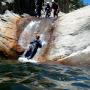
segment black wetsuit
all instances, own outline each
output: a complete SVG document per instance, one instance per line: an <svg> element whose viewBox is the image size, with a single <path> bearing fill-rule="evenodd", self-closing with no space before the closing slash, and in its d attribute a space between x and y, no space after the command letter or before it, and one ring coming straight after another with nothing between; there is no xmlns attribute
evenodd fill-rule
<svg viewBox="0 0 90 90"><path fill-rule="evenodd" d="M45 8L46 16L47 17L51 16L50 15L51 9L50 5L47 4Z"/></svg>
<svg viewBox="0 0 90 90"><path fill-rule="evenodd" d="M58 4L54 2L52 4L52 8L54 11L53 15L55 16L53 17L58 16Z"/></svg>
<svg viewBox="0 0 90 90"><path fill-rule="evenodd" d="M41 48L42 46L41 41L39 40L32 40L34 41L30 42L30 45L28 50L25 55L26 58L31 59L32 59L37 52L38 48Z"/></svg>

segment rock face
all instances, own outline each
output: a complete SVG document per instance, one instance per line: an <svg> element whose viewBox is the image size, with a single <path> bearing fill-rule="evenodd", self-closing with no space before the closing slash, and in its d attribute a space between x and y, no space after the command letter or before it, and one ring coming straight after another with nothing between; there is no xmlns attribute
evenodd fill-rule
<svg viewBox="0 0 90 90"><path fill-rule="evenodd" d="M8 55L12 56L16 56L17 48L18 47L17 43L18 37L17 26L19 19L20 21L20 16L17 15L11 12L7 11L6 12L4 15L0 15L0 51L3 52L7 57L7 55L10 56Z"/></svg>
<svg viewBox="0 0 90 90"><path fill-rule="evenodd" d="M40 38L44 40L48 43L47 44L45 47L44 46L42 50L39 50L39 51L36 56L36 58L38 58L42 56L42 55L46 55L45 54L46 47L48 49L49 42L48 44L49 41L50 43L51 36L53 32L52 27L52 20L48 19L42 19L44 18L40 19L34 17L26 16L24 17L26 18L21 18L20 16L8 11L3 15L1 15L0 26L0 52L3 52L4 55L9 57L9 58L13 57L14 58L19 56L19 54L25 50L30 42L31 41L35 38L35 37L34 33L36 32L40 34L42 34L42 38Z"/></svg>
<svg viewBox="0 0 90 90"><path fill-rule="evenodd" d="M90 48L89 50L90 44L90 17L90 6L86 6L88 7L85 7L70 13L63 16L58 19L56 23L56 27L54 33L55 40L53 40L52 45L53 43L53 47L50 50L48 54L48 59L51 60L59 60L61 63L74 65L81 64L85 64L83 63L90 64Z"/></svg>

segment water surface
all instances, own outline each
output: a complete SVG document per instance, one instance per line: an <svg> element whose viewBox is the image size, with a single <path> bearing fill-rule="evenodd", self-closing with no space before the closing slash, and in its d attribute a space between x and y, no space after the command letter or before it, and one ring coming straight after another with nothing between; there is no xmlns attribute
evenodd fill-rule
<svg viewBox="0 0 90 90"><path fill-rule="evenodd" d="M89 66L85 67L79 67L67 66L52 64L36 64L24 63L26 64L19 63L15 63L15 61L14 60L11 64L11 62L7 61L5 62L4 60L4 64L2 61L0 64L0 90L90 90L90 68Z"/></svg>

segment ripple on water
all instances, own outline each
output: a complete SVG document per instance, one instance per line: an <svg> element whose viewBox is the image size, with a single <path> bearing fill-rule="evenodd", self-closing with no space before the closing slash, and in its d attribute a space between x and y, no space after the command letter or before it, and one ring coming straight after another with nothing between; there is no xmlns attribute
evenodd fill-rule
<svg viewBox="0 0 90 90"><path fill-rule="evenodd" d="M90 74L89 67L85 68L87 67L73 67L69 66L55 65L50 65L46 64L40 65L42 64L37 65L33 64L0 64L0 90L89 90L90 88Z"/></svg>
<svg viewBox="0 0 90 90"><path fill-rule="evenodd" d="M33 90L29 88L31 87L27 87L23 85L14 83L4 83L0 84L0 90Z"/></svg>

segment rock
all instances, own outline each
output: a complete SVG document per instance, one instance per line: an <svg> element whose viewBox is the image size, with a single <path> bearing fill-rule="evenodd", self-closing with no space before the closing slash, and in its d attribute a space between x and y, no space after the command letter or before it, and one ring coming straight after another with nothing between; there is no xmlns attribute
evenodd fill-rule
<svg viewBox="0 0 90 90"><path fill-rule="evenodd" d="M4 55L9 57L10 59L11 57L15 58L19 56L19 53L23 52L27 47L31 40L32 41L35 37L34 33L36 32L40 34L42 34L43 38L41 39L45 39L45 40L48 44L41 50L38 52L35 58L38 58L44 55L45 55L46 51L46 47L48 51L48 47L52 33L53 32L52 27L52 21L54 20L46 19L42 18L42 19L37 18L28 16L24 17L23 18L18 15L13 13L13 12L8 11L3 15L1 15L0 26L0 51L4 53Z"/></svg>
<svg viewBox="0 0 90 90"><path fill-rule="evenodd" d="M80 9L72 12L68 14L64 15L57 20L56 23L56 27L54 32L54 36L55 38L52 43L53 45L53 47L49 50L48 55L48 60L59 60L59 62L66 64L74 65L85 64L89 64L90 66L90 52L89 48L90 46L90 18L90 6L86 6L86 7Z"/></svg>
<svg viewBox="0 0 90 90"><path fill-rule="evenodd" d="M17 52L16 54L18 46L17 40L18 42L18 32L17 25L18 23L17 22L22 18L20 16L8 11L5 11L7 12L3 15L0 15L0 51L4 53L4 55L9 56L13 56L11 57L16 56Z"/></svg>
<svg viewBox="0 0 90 90"><path fill-rule="evenodd" d="M22 18L18 15L15 14L11 12L9 12L5 14L0 16L1 17L0 24L0 51L1 51L7 56L12 56L18 57L20 52L24 51L27 47L30 42L31 41L35 38L35 34L34 33L36 32L42 35L43 36L41 39L46 41L48 43L41 49L39 49L37 54L35 55L34 60L38 60L39 62L43 62L47 60L52 61L57 61L60 63L72 65L86 65L84 64L90 65L90 48L89 50L90 44L90 39L89 41L90 35L90 6L86 6L86 7L74 11L68 14L59 15L59 18L53 24L53 20L51 19L40 18L30 17L29 16L27 17Z"/></svg>

